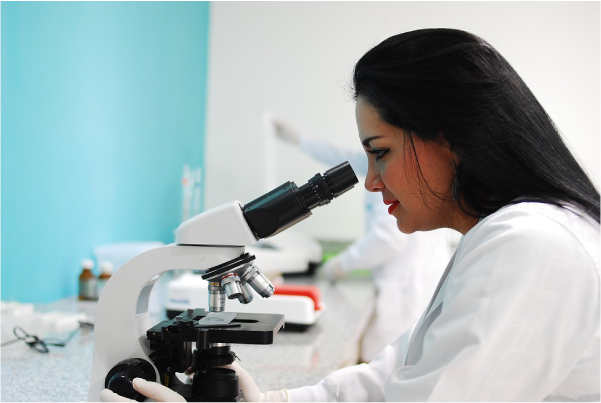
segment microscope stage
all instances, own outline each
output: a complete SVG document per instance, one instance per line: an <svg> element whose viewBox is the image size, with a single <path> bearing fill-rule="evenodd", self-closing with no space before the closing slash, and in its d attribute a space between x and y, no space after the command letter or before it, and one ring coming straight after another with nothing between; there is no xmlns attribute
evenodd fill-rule
<svg viewBox="0 0 601 403"><path fill-rule="evenodd" d="M284 326L284 316L276 314L252 313L239 313L223 312L227 315L236 315L229 323L205 325L201 320L211 313L201 308L185 310L173 319L164 321L156 325L147 331L148 340L165 341L174 340L196 342L205 345L209 343L265 344L273 344L274 335Z"/></svg>

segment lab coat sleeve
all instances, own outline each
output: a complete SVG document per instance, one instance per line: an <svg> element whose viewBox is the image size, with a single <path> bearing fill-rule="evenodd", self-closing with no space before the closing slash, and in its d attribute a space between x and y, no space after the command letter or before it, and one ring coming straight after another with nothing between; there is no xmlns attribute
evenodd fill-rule
<svg viewBox="0 0 601 403"><path fill-rule="evenodd" d="M364 236L355 241L339 254L339 259L341 267L344 272L348 272L358 269L373 269L387 262L402 249L405 239L408 235L401 233L397 226L396 221L387 215L381 214L374 214L369 218L372 220Z"/></svg>
<svg viewBox="0 0 601 403"><path fill-rule="evenodd" d="M384 401L384 385L391 371L401 363L405 361L410 338L413 329L409 329L394 342L389 345L372 361L368 364L364 364L343 368L334 372L315 385L288 390L291 402L304 402L315 401L319 402L334 401L356 401L360 402L375 401Z"/></svg>
<svg viewBox="0 0 601 403"><path fill-rule="evenodd" d="M364 151L360 149L345 148L341 148L322 140L317 139L301 134L298 147L316 160L325 164L333 166L343 162L348 161L356 174L364 177L367 173L367 157Z"/></svg>
<svg viewBox="0 0 601 403"><path fill-rule="evenodd" d="M541 216L525 216L511 210L488 217L490 221L466 235L458 250L454 266L448 278L441 312L425 333L421 358L412 366L401 366L394 370L385 389L387 400L402 401L541 401L555 390L594 342L599 333L599 271L577 238L559 223ZM598 370L592 383L593 387L599 383Z"/></svg>

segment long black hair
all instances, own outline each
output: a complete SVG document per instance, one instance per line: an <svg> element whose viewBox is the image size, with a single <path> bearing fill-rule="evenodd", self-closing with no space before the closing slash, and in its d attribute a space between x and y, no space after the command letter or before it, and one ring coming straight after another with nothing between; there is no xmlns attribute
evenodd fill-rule
<svg viewBox="0 0 601 403"><path fill-rule="evenodd" d="M461 210L472 216L483 217L519 200L549 203L563 207L574 205L598 222L600 221L600 194L566 146L553 122L527 86L511 66L494 48L481 38L463 31L450 29L424 29L400 34L387 39L367 52L356 64L353 77L355 100L360 96L376 109L381 119L389 124L403 129L406 136L417 136L423 140L431 140L442 134L461 160L457 170Z"/></svg>

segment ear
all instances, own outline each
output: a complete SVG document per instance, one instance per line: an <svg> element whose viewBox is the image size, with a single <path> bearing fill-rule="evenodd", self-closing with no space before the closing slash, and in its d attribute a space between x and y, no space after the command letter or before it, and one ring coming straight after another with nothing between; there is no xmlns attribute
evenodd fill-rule
<svg viewBox="0 0 601 403"><path fill-rule="evenodd" d="M448 157L449 163L454 160L455 165L459 167L461 159L457 152L454 150L442 132L439 132L435 139L433 141L436 145L443 156Z"/></svg>
<svg viewBox="0 0 601 403"><path fill-rule="evenodd" d="M457 152L455 151L451 151L452 153L452 158L456 166L459 167L461 164L461 158Z"/></svg>

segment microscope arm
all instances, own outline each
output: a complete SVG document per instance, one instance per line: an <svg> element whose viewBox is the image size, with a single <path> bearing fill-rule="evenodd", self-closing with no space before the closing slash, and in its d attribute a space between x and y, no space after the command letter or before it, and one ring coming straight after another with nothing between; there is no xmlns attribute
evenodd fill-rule
<svg viewBox="0 0 601 403"><path fill-rule="evenodd" d="M150 250L133 258L117 270L105 286L98 304L95 319L93 365L88 401L97 401L100 391L105 388L105 377L114 365L126 358L141 358L151 363L149 356L149 343L146 337L146 331L152 327L148 311L148 300L150 293L160 274L173 269L194 270L205 270L237 257L244 253L244 247L186 246L172 244ZM153 366L158 380L158 370Z"/></svg>
<svg viewBox="0 0 601 403"><path fill-rule="evenodd" d="M152 325L148 311L148 303L151 290L162 274L171 270L193 270L202 272L238 257L244 253L244 245L254 245L258 240L248 226L239 201L234 201L216 207L200 214L181 224L176 233L176 244L171 244L144 252L125 263L120 269L116 271L106 285L99 300L95 317L95 336L92 374L88 400L93 401L98 400L98 394L105 386L105 375L119 362L126 358L141 358L153 362L148 356L150 352L146 332ZM153 365L154 372L158 375L157 368Z"/></svg>

